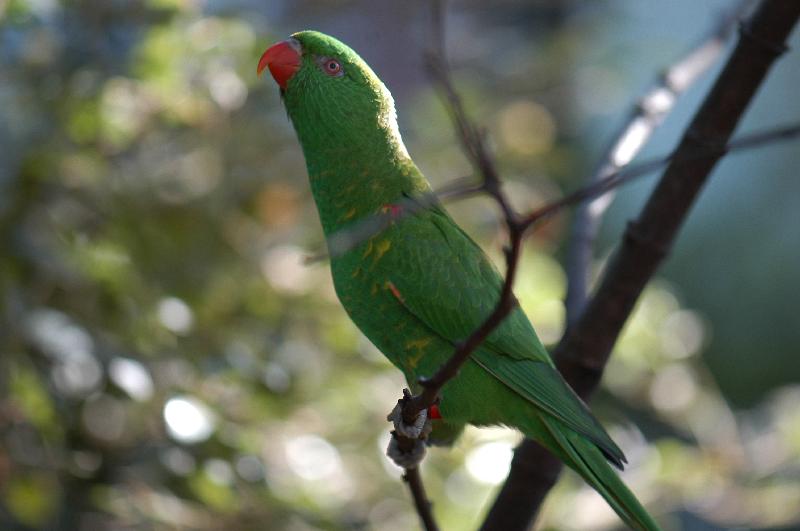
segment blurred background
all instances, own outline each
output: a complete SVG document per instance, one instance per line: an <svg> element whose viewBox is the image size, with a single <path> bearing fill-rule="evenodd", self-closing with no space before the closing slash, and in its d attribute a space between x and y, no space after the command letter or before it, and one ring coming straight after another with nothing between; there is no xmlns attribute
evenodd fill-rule
<svg viewBox="0 0 800 531"><path fill-rule="evenodd" d="M333 33L359 51L394 93L406 146L435 185L470 173L445 114L424 73L423 52L430 41L430 10L424 1L352 0L0 0L0 530L409 530L419 525L398 471L383 457L389 426L384 419L405 385L397 371L356 331L335 299L326 263L305 263L324 243L306 180L302 156L272 80L255 78L256 61L267 45L303 28ZM646 291L617 348L592 406L630 458L624 478L667 529L800 529L800 213L800 150L795 142L727 156L703 194L664 269ZM668 64L704 36L730 0L671 2L460 0L448 4L447 38L459 86L474 116L490 129L500 167L521 208L540 204L578 186L643 88ZM469 429L453 450L433 449L423 472L443 529L474 529L506 472L518 436L508 429ZM519 298L546 343L556 342L564 327L564 257L570 217L565 213L529 238L517 287ZM620 523L603 501L571 473L565 473L545 505L539 529L616 530ZM794 51L777 63L739 132L800 120L800 54ZM611 207L597 254L598 271L653 184L652 177L622 191ZM456 217L497 259L504 238L491 202L477 199L451 206ZM715 75L711 71L685 96L641 157L668 152Z"/></svg>

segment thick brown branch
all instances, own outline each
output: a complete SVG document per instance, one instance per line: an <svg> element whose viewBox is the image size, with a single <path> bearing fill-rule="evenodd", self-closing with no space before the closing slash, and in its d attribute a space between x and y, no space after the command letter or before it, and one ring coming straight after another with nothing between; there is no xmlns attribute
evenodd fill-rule
<svg viewBox="0 0 800 531"><path fill-rule="evenodd" d="M493 197L502 209L510 240L506 255L507 269L500 296L495 308L482 324L462 343L458 345L448 361L430 378L420 381L423 389L421 393L410 398L404 397L402 404L402 418L405 423L412 424L422 410L426 410L438 401L442 387L455 376L471 354L507 316L516 303L513 293L513 285L520 257L524 228L519 222L500 186L499 176L480 131L471 122L449 76L444 45L444 4L440 1L433 4L436 33L439 37L437 53L431 56L431 71L447 101L449 110L456 126L465 151L482 178L481 189ZM427 500L418 471L415 467L406 470L405 477L412 491L416 508L427 530L435 529L436 524L430 511L430 504ZM410 444L394 434L401 446Z"/></svg>
<svg viewBox="0 0 800 531"><path fill-rule="evenodd" d="M594 389L616 338L643 288L671 247L676 235L713 168L725 152L724 147L776 58L785 50L785 41L800 15L800 3L792 0L765 0L751 19L743 26L738 44L682 139L661 179L638 218L629 225L620 248L605 274L596 294L575 326L570 329L556 350L556 355L574 387L581 396L588 396ZM696 158L696 153L706 151L710 156Z"/></svg>
<svg viewBox="0 0 800 531"><path fill-rule="evenodd" d="M512 530L529 529L540 507L541 503L557 480L562 468L561 462L539 444L530 439L524 439L522 443L515 449L510 471L494 503L481 526L479 531ZM513 500L517 505L509 504Z"/></svg>
<svg viewBox="0 0 800 531"><path fill-rule="evenodd" d="M724 49L724 45L747 9L753 5L753 0L740 0L736 5L717 20L715 26L705 38L662 72L652 86L638 99L629 112L627 118L616 134L593 174L585 182L591 185L627 166L643 148L656 130L672 110L680 96L698 79L714 65ZM586 303L593 249L603 215L613 199L613 190L593 200L580 204L574 213L566 267L568 282L565 304L568 324L574 323Z"/></svg>
<svg viewBox="0 0 800 531"><path fill-rule="evenodd" d="M670 249L680 227L717 161L725 153L723 149L775 59L785 50L784 43L800 15L800 3L793 0L764 0L747 24L742 27L738 44L685 134L671 162L637 220L630 224L619 250L604 276L598 290L575 324L571 326L555 351L556 361L561 372L581 397L588 398L597 386L607 359L622 327L644 287ZM515 469L518 464L541 458L540 450L532 443L525 443L517 451L511 473L482 527L484 531L498 530L511 531L528 529L543 499L541 484L525 490L530 481L542 482L546 490L556 480L539 478ZM557 470L561 466L553 456L538 461L545 470ZM710 155L689 161L687 156L703 150ZM510 512L516 513L513 522L503 516Z"/></svg>

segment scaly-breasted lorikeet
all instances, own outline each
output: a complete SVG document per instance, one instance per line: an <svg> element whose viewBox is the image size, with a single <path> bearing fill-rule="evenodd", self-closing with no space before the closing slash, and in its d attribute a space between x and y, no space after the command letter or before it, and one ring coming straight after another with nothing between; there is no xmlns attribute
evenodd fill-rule
<svg viewBox="0 0 800 531"><path fill-rule="evenodd" d="M413 387L420 377L432 375L451 355L455 347L482 323L497 303L503 280L479 246L437 204L410 215L342 254L332 248L331 269L337 294L352 320L388 359L403 372ZM326 238L368 216L396 208L399 201L432 192L428 182L412 161L399 134L392 95L364 61L351 48L320 32L303 31L269 48L259 61L258 72L268 67L280 87L284 102L301 144L314 196ZM625 456L579 398L563 380L519 305L471 356L456 377L443 386L439 408L443 423L455 433L466 423L477 425L509 425L543 444L594 487L627 524L636 529L654 530L659 528L606 461L621 467Z"/></svg>

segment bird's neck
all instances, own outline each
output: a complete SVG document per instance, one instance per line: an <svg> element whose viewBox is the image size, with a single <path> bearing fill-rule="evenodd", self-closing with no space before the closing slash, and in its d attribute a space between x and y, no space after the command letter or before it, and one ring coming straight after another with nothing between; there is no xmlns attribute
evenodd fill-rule
<svg viewBox="0 0 800 531"><path fill-rule="evenodd" d="M401 200L404 194L414 195L431 191L427 182L410 158L394 123L385 127L373 128L356 133L352 130L340 130L333 134L322 134L311 138L307 135L300 134L313 194L326 237L366 216L379 212L382 208Z"/></svg>

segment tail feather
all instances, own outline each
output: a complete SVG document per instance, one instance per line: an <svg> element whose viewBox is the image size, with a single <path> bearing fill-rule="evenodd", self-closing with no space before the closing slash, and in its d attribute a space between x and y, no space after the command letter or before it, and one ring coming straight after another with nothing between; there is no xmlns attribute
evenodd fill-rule
<svg viewBox="0 0 800 531"><path fill-rule="evenodd" d="M592 443L571 430L563 428L558 420L542 415L541 419L552 438L552 442L558 447L553 449L566 463L583 477L607 502L627 525L634 529L642 531L660 531L659 527L648 513L611 467L599 449Z"/></svg>

